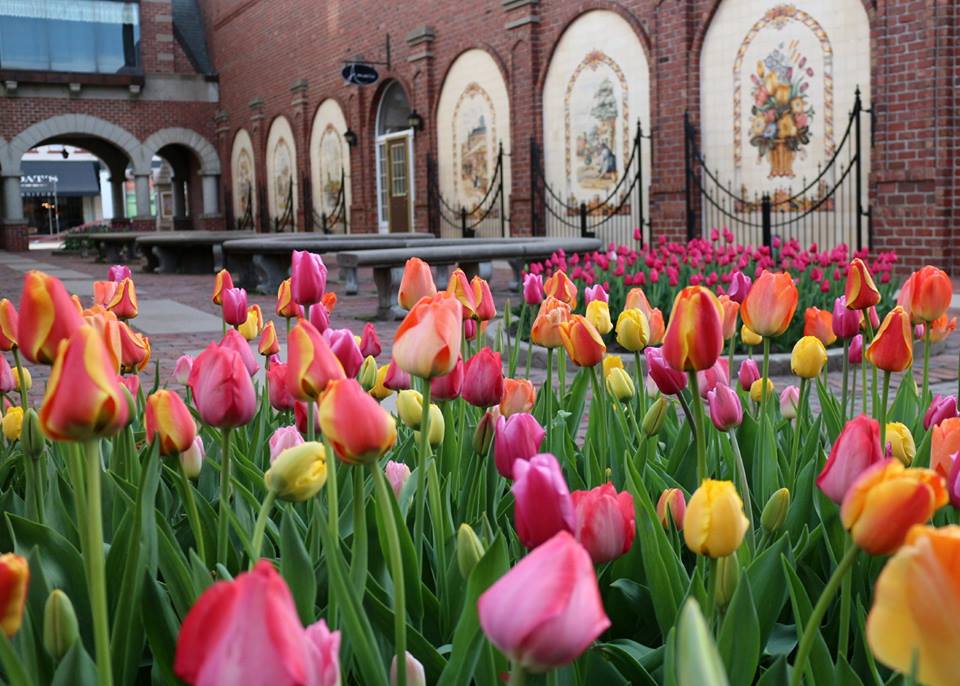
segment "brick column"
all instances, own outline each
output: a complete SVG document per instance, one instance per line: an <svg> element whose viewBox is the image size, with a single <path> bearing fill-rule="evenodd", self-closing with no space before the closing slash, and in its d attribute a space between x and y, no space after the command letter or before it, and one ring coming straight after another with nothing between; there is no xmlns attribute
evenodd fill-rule
<svg viewBox="0 0 960 686"><path fill-rule="evenodd" d="M231 160L232 150L231 130L229 122L229 114L223 110L218 110L214 117L217 150L221 165L221 172L219 180L222 214L224 218L224 228L229 229L234 228L236 220L233 209L232 178Z"/></svg>
<svg viewBox="0 0 960 686"><path fill-rule="evenodd" d="M251 113L251 139L255 148L254 155L254 161L256 181L256 204L258 217L254 217L257 231L266 232L271 231L267 194L268 184L266 162L266 129L263 98L257 97L250 101L249 106Z"/></svg>
<svg viewBox="0 0 960 686"><path fill-rule="evenodd" d="M307 94L308 84L307 79L298 79L290 86L290 90L293 95L291 106L293 117L292 127L296 141L297 153L297 182L300 192L296 222L298 227L302 227L307 231L313 230L312 203L312 186L310 178L310 152L309 148L311 123L309 113L309 103Z"/></svg>
<svg viewBox="0 0 960 686"><path fill-rule="evenodd" d="M427 231L429 223L428 212L427 163L428 157L435 154L436 133L437 129L433 106L436 102L435 65L433 43L436 34L432 27L424 25L411 30L405 38L411 53L407 59L409 64L412 88L409 94L411 109L418 112L424 121L423 130L415 132L413 169L415 189L414 221L413 228L417 231Z"/></svg>

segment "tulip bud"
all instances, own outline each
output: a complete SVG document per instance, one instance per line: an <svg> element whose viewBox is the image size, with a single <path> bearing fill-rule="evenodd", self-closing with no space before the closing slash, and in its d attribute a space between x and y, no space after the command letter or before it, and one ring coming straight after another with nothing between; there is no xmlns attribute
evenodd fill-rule
<svg viewBox="0 0 960 686"><path fill-rule="evenodd" d="M217 305L222 305L222 295L224 290L233 288L234 286L231 274L225 269L221 269L215 276L215 283L212 298L212 302Z"/></svg>
<svg viewBox="0 0 960 686"><path fill-rule="evenodd" d="M115 314L119 319L124 320L135 318L138 313L138 301L134 281L130 278L126 278L118 283L112 297L106 306L107 309Z"/></svg>
<svg viewBox="0 0 960 686"><path fill-rule="evenodd" d="M429 410L429 442L431 446L435 447L439 445L443 442L445 430L445 423L443 415L438 405L431 403ZM421 439L419 430L416 430L415 435L418 444Z"/></svg>
<svg viewBox="0 0 960 686"><path fill-rule="evenodd" d="M650 347L645 350L645 356L649 375L656 384L660 392L665 395L677 395L687 386L687 375L683 372L672 368L665 360L661 348Z"/></svg>
<svg viewBox="0 0 960 686"><path fill-rule="evenodd" d="M669 402L666 398L661 396L649 406L642 421L641 428L644 433L648 436L653 436L659 433L665 421L667 412L669 408Z"/></svg>
<svg viewBox="0 0 960 686"><path fill-rule="evenodd" d="M347 378L355 378L358 374L363 363L364 358L361 352L356 338L348 328L336 329L328 328L321 334L329 345L330 349L341 364L343 371Z"/></svg>
<svg viewBox="0 0 960 686"><path fill-rule="evenodd" d="M260 339L258 346L258 352L265 357L269 357L278 354L280 349L280 344L277 335L275 325L273 321L269 321L263 326Z"/></svg>
<svg viewBox="0 0 960 686"><path fill-rule="evenodd" d="M832 318L832 329L835 335L842 339L850 339L858 334L862 320L862 316L861 311L847 308L845 295L842 295L835 299Z"/></svg>
<svg viewBox="0 0 960 686"><path fill-rule="evenodd" d="M690 550L697 554L717 558L728 556L735 552L739 547L750 524L743 511L743 504L732 482L706 479L701 484L690 499L685 512L683 529L685 542Z"/></svg>
<svg viewBox="0 0 960 686"><path fill-rule="evenodd" d="M186 385L188 382L193 363L193 358L189 355L182 355L177 359L173 375L174 380L179 384Z"/></svg>
<svg viewBox="0 0 960 686"><path fill-rule="evenodd" d="M764 384L762 379L758 379L751 384L750 393L749 391L751 400L758 403L761 402L762 398ZM775 392L775 386L773 382L769 377L766 380L767 395L769 399Z"/></svg>
<svg viewBox="0 0 960 686"><path fill-rule="evenodd" d="M668 488L663 491L660 496L657 503L656 510L657 517L663 527L667 530L671 525L678 531L682 530L683 526L683 521L686 508L686 500L684 494L679 488Z"/></svg>
<svg viewBox="0 0 960 686"><path fill-rule="evenodd" d="M530 306L537 306L544 300L543 280L542 275L528 273L523 276L522 288L524 301Z"/></svg>
<svg viewBox="0 0 960 686"><path fill-rule="evenodd" d="M572 315L569 320L560 326L559 331L562 344L572 362L581 367L592 367L601 362L606 351L606 347L599 332L587 318L579 315Z"/></svg>
<svg viewBox="0 0 960 686"><path fill-rule="evenodd" d="M602 284L593 284L595 285L589 286L584 289L585 303L588 307L591 302L598 300L604 302L608 302L609 300L607 293Z"/></svg>
<svg viewBox="0 0 960 686"><path fill-rule="evenodd" d="M446 375L453 370L460 356L462 329L462 321L465 317L464 308L458 299L445 292L430 298L423 298L413 306L395 333L392 353L394 361L398 367L409 374L424 378Z"/></svg>
<svg viewBox="0 0 960 686"><path fill-rule="evenodd" d="M586 308L586 318L597 330L602 335L609 333L613 328L609 310L608 302L598 299L590 302Z"/></svg>
<svg viewBox="0 0 960 686"><path fill-rule="evenodd" d="M738 319L740 304L731 299L727 294L719 296L719 301L722 309L723 317L723 340L728 341L734 337L736 333L736 327Z"/></svg>
<svg viewBox="0 0 960 686"><path fill-rule="evenodd" d="M32 376L28 368L21 366L23 381L23 390L28 391L32 388ZM15 371L13 374L14 380L15 390L20 391L21 389L21 374Z"/></svg>
<svg viewBox="0 0 960 686"><path fill-rule="evenodd" d="M532 343L548 348L556 348L564 345L560 332L562 326L569 321L571 314L569 305L553 297L547 297L541 304L530 330L530 339Z"/></svg>
<svg viewBox="0 0 960 686"><path fill-rule="evenodd" d="M741 305L752 285L752 279L741 271L737 270L731 274L731 278L726 293L731 300Z"/></svg>
<svg viewBox="0 0 960 686"><path fill-rule="evenodd" d="M487 454L494 437L498 414L496 408L494 410L485 412L478 422L473 435L473 448L475 453L482 456Z"/></svg>
<svg viewBox="0 0 960 686"><path fill-rule="evenodd" d="M723 309L713 292L702 286L688 286L679 291L675 297L662 348L664 360L674 369L683 371L708 369L714 365L723 350Z"/></svg>
<svg viewBox="0 0 960 686"><path fill-rule="evenodd" d="M426 686L426 679L424 667L408 650L405 654L405 660L406 682L407 686ZM391 686L395 686L398 682L397 677L397 660L395 654L391 662L390 675L390 682Z"/></svg>
<svg viewBox="0 0 960 686"><path fill-rule="evenodd" d="M391 460L386 463L384 470L385 475L395 495L395 497L399 499L404 486L411 475L411 471L408 465Z"/></svg>
<svg viewBox="0 0 960 686"><path fill-rule="evenodd" d="M268 489L282 499L294 502L302 502L308 500L318 493L326 481L327 471L325 449L321 442L306 442L300 445L288 448L278 455L264 475L264 480Z"/></svg>
<svg viewBox="0 0 960 686"><path fill-rule="evenodd" d="M192 444L187 450L180 453L179 457L181 468L188 479L198 479L201 471L205 454L204 446L201 436L197 434Z"/></svg>
<svg viewBox="0 0 960 686"><path fill-rule="evenodd" d="M393 391L385 385L385 381L390 368L389 365L382 365L377 369L374 386L368 391L377 401L381 401L391 395Z"/></svg>
<svg viewBox="0 0 960 686"><path fill-rule="evenodd" d="M357 377L360 384L364 391L370 392L376 384L377 380L377 367L375 359L372 355L368 355L361 366Z"/></svg>
<svg viewBox="0 0 960 686"><path fill-rule="evenodd" d="M932 426L936 426L946 419L958 416L957 402L956 397L948 395L944 396L936 393L924 416L923 426L925 430L929 430Z"/></svg>
<svg viewBox="0 0 960 686"><path fill-rule="evenodd" d="M349 464L368 464L376 461L394 445L397 433L394 418L379 405L371 396L364 392L357 381L353 379L331 381L321 398L318 408L318 418L324 438L329 440L338 458Z"/></svg>
<svg viewBox="0 0 960 686"><path fill-rule="evenodd" d="M402 422L410 428L415 430L419 429L422 417L422 411L423 399L421 394L417 391L410 389L405 389L398 392L396 403L397 411L398 415Z"/></svg>
<svg viewBox="0 0 960 686"><path fill-rule="evenodd" d="M433 297L437 292L430 266L420 258L412 257L405 263L403 275L398 293L398 303L404 310L409 310L423 297Z"/></svg>
<svg viewBox="0 0 960 686"><path fill-rule="evenodd" d="M727 606L732 598L740 579L740 569L739 562L735 553L718 559L715 570L714 599L719 608L723 608Z"/></svg>
<svg viewBox="0 0 960 686"><path fill-rule="evenodd" d="M891 422L886 424L886 430L885 434L887 443L885 454L897 458L906 468L911 465L916 455L916 448L913 436L909 429L903 424L899 422Z"/></svg>
<svg viewBox="0 0 960 686"><path fill-rule="evenodd" d="M486 408L500 403L504 393L504 380L500 353L494 352L488 347L484 347L466 362L461 393L464 400L477 407Z"/></svg>
<svg viewBox="0 0 960 686"><path fill-rule="evenodd" d="M271 435L268 441L271 465L275 462L279 455L287 449L293 447L304 444L304 440L299 430L296 426L280 426Z"/></svg>
<svg viewBox="0 0 960 686"><path fill-rule="evenodd" d="M291 289L293 300L300 305L312 305L320 302L324 294L327 278L327 269L320 255L313 252L294 250L291 256Z"/></svg>
<svg viewBox="0 0 960 686"><path fill-rule="evenodd" d="M743 414L742 406L738 395L730 386L723 384L717 384L714 389L708 392L708 405L711 421L719 431L728 431L742 424Z"/></svg>
<svg viewBox="0 0 960 686"><path fill-rule="evenodd" d="M626 402L633 398L635 391L633 380L629 374L622 368L617 367L612 369L606 379L606 387L609 393L618 400L622 402Z"/></svg>
<svg viewBox="0 0 960 686"><path fill-rule="evenodd" d="M762 528L772 534L777 533L783 525L786 519L789 509L791 498L788 488L780 488L772 494L762 510L760 521Z"/></svg>
<svg viewBox="0 0 960 686"><path fill-rule="evenodd" d="M485 553L484 546L473 529L469 524L464 523L459 526L457 535L456 548L457 561L459 570L462 577L466 580L476 565Z"/></svg>
<svg viewBox="0 0 960 686"><path fill-rule="evenodd" d="M32 408L28 408L24 415L20 434L21 448L27 456L33 459L38 459L44 450L45 444L45 439L37 412Z"/></svg>
<svg viewBox="0 0 960 686"><path fill-rule="evenodd" d="M781 414L784 419L791 420L795 419L797 415L799 402L799 387L791 385L785 388L780 395L780 408Z"/></svg>
<svg viewBox="0 0 960 686"><path fill-rule="evenodd" d="M742 390L749 393L754 382L760 379L760 372L756 363L752 358L747 358L741 362L738 373L738 378L740 386Z"/></svg>
<svg viewBox="0 0 960 686"><path fill-rule="evenodd" d="M861 364L863 351L863 334L857 334L851 341L849 349L848 360L850 364L855 365Z"/></svg>
<svg viewBox="0 0 960 686"><path fill-rule="evenodd" d="M647 344L650 339L650 325L644 312L639 309L625 309L618 315L616 326L616 339L619 344L628 351L635 352L642 350Z"/></svg>
<svg viewBox="0 0 960 686"><path fill-rule="evenodd" d="M247 307L247 314L244 322L239 325L238 330L246 341L252 341L260 334L264 327L263 317L261 309L259 305L255 304ZM275 354L280 346L276 344L277 350L264 353L261 349L261 354ZM267 344L269 347L270 343L268 340Z"/></svg>
<svg viewBox="0 0 960 686"><path fill-rule="evenodd" d="M635 536L635 509L632 495L628 492L617 493L612 484L606 483L588 491L574 491L571 495L575 511L576 525L575 534L577 539L587 550L595 564L608 562L627 553L631 546Z"/></svg>
<svg viewBox="0 0 960 686"><path fill-rule="evenodd" d="M748 346L756 346L761 344L763 339L745 324L743 324L741 328L741 339L744 344Z"/></svg>
<svg viewBox="0 0 960 686"><path fill-rule="evenodd" d="M12 638L18 631L21 625L26 601L30 574L28 562L24 557L13 553L0 555L0 628L7 638Z"/></svg>
<svg viewBox="0 0 960 686"><path fill-rule="evenodd" d="M791 368L794 374L802 378L811 379L816 378L821 372L827 361L827 354L823 342L815 336L805 335L796 342L791 355Z"/></svg>
<svg viewBox="0 0 960 686"><path fill-rule="evenodd" d="M24 416L24 412L21 406L16 405L8 408L2 419L2 432L5 438L11 442L18 440L21 436Z"/></svg>
<svg viewBox="0 0 960 686"><path fill-rule="evenodd" d="M676 683L683 686L724 686L729 683L723 664L715 643L695 597L691 596L685 603L681 611L676 632L676 654L677 674Z"/></svg>
<svg viewBox="0 0 960 686"><path fill-rule="evenodd" d="M913 341L910 329L910 317L901 306L897 306L886 315L874 339L865 350L866 359L879 369L889 372L901 372L911 365L913 358L912 345Z"/></svg>
<svg viewBox="0 0 960 686"><path fill-rule="evenodd" d="M54 589L48 597L44 607L43 620L43 646L56 663L62 659L78 639L79 635L78 622L72 603L67 595L61 589Z"/></svg>
<svg viewBox="0 0 960 686"><path fill-rule="evenodd" d="M491 320L496 316L496 308L490 288L489 283L484 279L479 276L474 276L471 281L471 286L474 295L475 311L476 318L481 322L485 322Z"/></svg>
<svg viewBox="0 0 960 686"><path fill-rule="evenodd" d="M146 440L151 443L156 439L159 445L160 455L169 456L190 448L196 435L196 424L189 410L178 394L166 389L159 389L147 398L145 415Z"/></svg>

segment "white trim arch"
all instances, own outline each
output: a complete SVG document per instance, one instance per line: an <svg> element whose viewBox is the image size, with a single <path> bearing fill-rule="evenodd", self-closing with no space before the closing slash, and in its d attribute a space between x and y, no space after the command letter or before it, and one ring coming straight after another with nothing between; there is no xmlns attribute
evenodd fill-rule
<svg viewBox="0 0 960 686"><path fill-rule="evenodd" d="M245 213L244 200L245 188L241 187L241 158L246 155L249 159L245 162L248 164L250 194L251 214L256 224L258 207L258 197L256 171L256 155L251 137L246 129L242 128L235 133L231 151L231 189L233 209L235 220L239 222Z"/></svg>
<svg viewBox="0 0 960 686"><path fill-rule="evenodd" d="M153 155L158 155L158 150L168 145L181 145L191 150L199 160L201 165L200 175L219 175L221 171L220 160L215 148L200 134L190 129L179 127L172 127L159 130L151 135L143 142L143 151L148 164Z"/></svg>
<svg viewBox="0 0 960 686"><path fill-rule="evenodd" d="M350 149L343 137L348 127L343 110L338 101L329 98L324 100L316 110L311 129L309 155L313 204L317 215L333 210L334 197L339 194L339 176L342 171L345 208L344 218L348 215L352 200L351 189Z"/></svg>

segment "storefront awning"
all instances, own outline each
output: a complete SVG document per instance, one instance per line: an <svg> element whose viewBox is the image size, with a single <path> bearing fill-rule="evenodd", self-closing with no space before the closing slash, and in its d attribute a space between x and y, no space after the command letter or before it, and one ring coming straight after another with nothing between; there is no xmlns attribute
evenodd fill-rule
<svg viewBox="0 0 960 686"><path fill-rule="evenodd" d="M100 194L98 166L95 162L87 161L21 161L21 168L23 173L20 180L21 197L55 196L64 197L96 196Z"/></svg>

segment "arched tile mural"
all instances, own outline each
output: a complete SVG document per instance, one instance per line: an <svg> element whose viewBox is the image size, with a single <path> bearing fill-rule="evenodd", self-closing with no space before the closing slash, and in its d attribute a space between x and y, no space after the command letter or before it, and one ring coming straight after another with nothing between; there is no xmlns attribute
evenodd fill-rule
<svg viewBox="0 0 960 686"><path fill-rule="evenodd" d="M292 203L293 222L295 225L298 206L298 187L296 153L293 133L289 122L284 116L279 116L272 123L268 134L266 152L267 191L269 215L271 220L283 217Z"/></svg>
<svg viewBox="0 0 960 686"><path fill-rule="evenodd" d="M257 202L256 177L255 157L252 142L248 132L244 129L240 129L235 136L231 156L232 202L235 221L240 222L249 213L256 222Z"/></svg>
<svg viewBox="0 0 960 686"><path fill-rule="evenodd" d="M312 124L310 144L310 156L313 205L317 215L326 214L330 216L337 208L342 183L345 206L349 211L350 203L350 161L349 148L343 136L348 127L341 106L334 99L326 99L317 110Z"/></svg>

